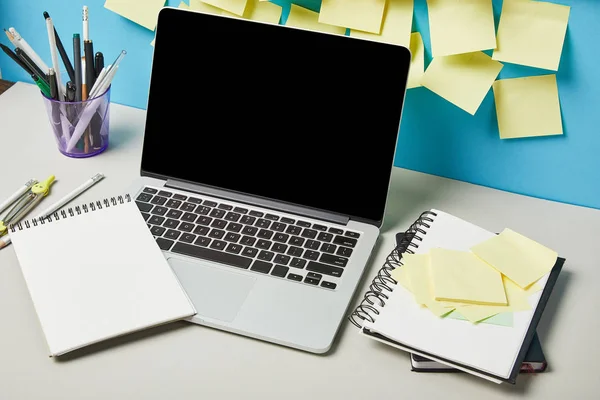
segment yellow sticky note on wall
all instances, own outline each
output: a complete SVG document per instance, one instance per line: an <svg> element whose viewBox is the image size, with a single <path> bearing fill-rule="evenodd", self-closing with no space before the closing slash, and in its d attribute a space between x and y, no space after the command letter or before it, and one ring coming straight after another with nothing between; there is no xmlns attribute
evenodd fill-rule
<svg viewBox="0 0 600 400"><path fill-rule="evenodd" d="M146 0L142 1L132 0L106 0L104 7L109 10L114 12L150 30L154 30L156 26L158 14L159 12L165 4L165 0Z"/></svg>
<svg viewBox="0 0 600 400"><path fill-rule="evenodd" d="M243 18L258 21L278 24L281 16L282 8L275 4L268 1L248 0L248 4L244 13ZM223 10L220 14L227 16L240 17L232 13Z"/></svg>
<svg viewBox="0 0 600 400"><path fill-rule="evenodd" d="M539 1L519 0L521 1L504 1L498 27L497 47L493 54L493 59L523 65L552 70L558 70L568 23L570 7L562 5Z"/></svg>
<svg viewBox="0 0 600 400"><path fill-rule="evenodd" d="M189 5L182 1L181 1L179 5L178 4L178 8L188 9L190 8Z"/></svg>
<svg viewBox="0 0 600 400"><path fill-rule="evenodd" d="M508 305L501 275L498 271L478 258L473 253L439 248L432 248L430 252L430 264L433 287L434 299L440 301L455 301L472 304L495 305Z"/></svg>
<svg viewBox="0 0 600 400"><path fill-rule="evenodd" d="M501 139L505 139L554 135L562 135L563 131L556 75L547 75L498 80L493 85L493 89L498 123L499 135Z"/></svg>
<svg viewBox="0 0 600 400"><path fill-rule="evenodd" d="M411 60L408 79L407 89L409 89L422 86L421 81L422 77L424 73L424 47L421 35L418 31L411 34L410 46L411 56Z"/></svg>
<svg viewBox="0 0 600 400"><path fill-rule="evenodd" d="M206 3L213 6L229 12L239 16L243 16L245 10L247 5L248 0L202 0Z"/></svg>
<svg viewBox="0 0 600 400"><path fill-rule="evenodd" d="M345 35L346 29L341 27L319 23L319 14L306 8L291 4L290 11L285 24L287 26L291 26L309 30L324 32L342 35Z"/></svg>
<svg viewBox="0 0 600 400"><path fill-rule="evenodd" d="M350 29L350 36L370 40L401 45L408 48L411 40L411 35L414 4L414 0L388 0L387 5L384 11L383 19L380 34L375 34L354 29Z"/></svg>
<svg viewBox="0 0 600 400"><path fill-rule="evenodd" d="M492 0L427 0L431 41L432 57L436 57L466 53L496 48L496 41L494 20L492 4Z"/></svg>
<svg viewBox="0 0 600 400"><path fill-rule="evenodd" d="M474 246L470 249L473 253L499 271L508 278L522 288L526 288L548 273L554 265L558 256L556 252L508 228L503 230L500 234Z"/></svg>
<svg viewBox="0 0 600 400"><path fill-rule="evenodd" d="M380 34L386 0L322 0L319 15L319 22L342 27L355 29L372 33Z"/></svg>
<svg viewBox="0 0 600 400"><path fill-rule="evenodd" d="M189 5L191 10L199 11L203 13L208 14L220 15L222 11L221 9L213 6L204 2L201 0L189 0Z"/></svg>
<svg viewBox="0 0 600 400"><path fill-rule="evenodd" d="M421 84L430 90L471 114L474 115L491 87L503 66L501 63L493 60L483 52L477 52L464 54L434 58L421 78Z"/></svg>

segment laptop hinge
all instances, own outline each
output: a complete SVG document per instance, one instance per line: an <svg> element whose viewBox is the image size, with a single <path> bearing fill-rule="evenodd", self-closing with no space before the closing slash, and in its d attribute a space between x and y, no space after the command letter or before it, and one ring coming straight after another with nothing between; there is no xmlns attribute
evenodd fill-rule
<svg viewBox="0 0 600 400"><path fill-rule="evenodd" d="M349 218L342 215L314 209L291 204L284 203L268 199L238 193L212 187L169 179L166 182L165 187L188 191L200 194L208 195L242 203L294 214L343 225L347 225Z"/></svg>

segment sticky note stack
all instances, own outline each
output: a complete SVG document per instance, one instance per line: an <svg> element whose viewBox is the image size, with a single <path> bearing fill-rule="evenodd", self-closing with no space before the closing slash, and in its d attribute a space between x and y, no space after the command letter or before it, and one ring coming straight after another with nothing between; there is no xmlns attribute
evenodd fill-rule
<svg viewBox="0 0 600 400"><path fill-rule="evenodd" d="M541 289L535 284L538 280L550 272L558 256L556 252L510 229L505 229L501 234L474 246L468 251L459 251L440 248L434 248L424 254L404 254L403 259L403 267L394 270L392 275L404 288L412 293L416 303L426 308L438 317L448 317L467 320L473 323L484 323L496 316L531 309L528 297ZM504 318L495 324L509 325Z"/></svg>

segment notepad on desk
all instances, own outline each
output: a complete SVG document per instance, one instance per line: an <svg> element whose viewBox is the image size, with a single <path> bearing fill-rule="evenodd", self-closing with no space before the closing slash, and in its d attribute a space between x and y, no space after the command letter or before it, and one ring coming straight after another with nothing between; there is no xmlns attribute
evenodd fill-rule
<svg viewBox="0 0 600 400"><path fill-rule="evenodd" d="M447 251L478 253L487 260L501 266L504 272L516 277L520 284L530 283L526 288L516 287L519 291L534 288L530 281L539 275L535 284L540 290L526 291L529 309L520 309L514 312L511 327L506 324L475 323L455 318L448 318L438 312L432 312L422 300L416 301L411 285L411 256L407 253L406 264L410 266L405 273L409 279L393 270L391 275L399 277L398 284L387 296L380 306L373 306L378 310L374 317L366 319L360 331L367 337L498 383L506 382L515 383L523 359L535 334L536 327L565 260L555 255L551 265L546 272L536 263L533 273L515 275L515 271L506 265L506 261L515 261L515 253L522 250L521 236L516 239L511 232L504 236L495 234L459 218L438 210L430 210L427 215L431 221L417 220L411 241L412 247L404 246L415 253L414 257L420 257L421 266L427 265L420 256L443 249ZM508 305L514 296L507 287L503 275L501 282L504 286ZM536 247L540 252L540 257L550 257L544 249ZM453 297L453 305L459 304L466 299ZM481 296L480 290L466 292L473 296ZM460 286L449 286L456 293L460 293ZM497 258L499 248L506 257ZM501 301L496 294L492 301ZM486 307L477 305L465 307Z"/></svg>
<svg viewBox="0 0 600 400"><path fill-rule="evenodd" d="M48 345L50 356L59 356L80 348L112 338L155 326L183 319L194 315L196 311L153 238L135 204L129 196L120 196L72 208L43 221L29 220L16 225L9 233L21 267L22 273Z"/></svg>

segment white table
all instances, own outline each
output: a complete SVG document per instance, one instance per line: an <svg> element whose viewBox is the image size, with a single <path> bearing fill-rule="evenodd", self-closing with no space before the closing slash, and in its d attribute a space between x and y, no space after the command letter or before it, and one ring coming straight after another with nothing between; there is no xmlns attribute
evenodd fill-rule
<svg viewBox="0 0 600 400"><path fill-rule="evenodd" d="M598 306L600 302L600 211L532 198L406 170L394 168L388 208L380 242L352 307L356 305L388 253L394 245L394 234L408 227L423 209L437 208L459 216L492 231L510 227L558 251L567 261L538 328L538 333L550 366L548 372L534 376L520 376L517 385L497 385L466 374L422 374L410 372L409 355L360 336L354 326L346 321L331 352L322 357L183 322L126 337L62 361L50 358L12 246L0 251L0 400L43 399L262 399L376 399L420 398L443 399L500 399L518 397L545 399L569 398L582 399L598 398L600 387L596 364L600 359ZM0 200L5 198L30 178L45 179L50 173L57 177L47 204L61 197L97 172L103 172L107 178L80 197L77 202L89 201L121 193L138 173L145 111L112 104L111 110L110 147L104 154L90 159L78 160L65 157L57 151L37 87L19 82L0 97L0 146L3 163L0 182Z"/></svg>

